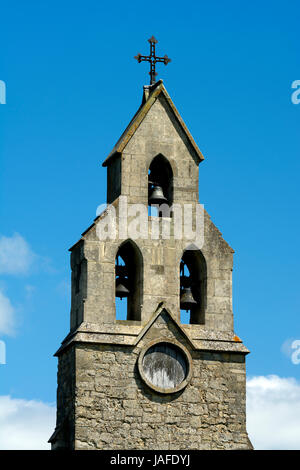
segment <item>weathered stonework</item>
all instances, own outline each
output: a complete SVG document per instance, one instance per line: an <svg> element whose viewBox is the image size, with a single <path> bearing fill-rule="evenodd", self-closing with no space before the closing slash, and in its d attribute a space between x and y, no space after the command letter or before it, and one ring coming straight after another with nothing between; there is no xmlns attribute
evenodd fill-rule
<svg viewBox="0 0 300 470"><path fill-rule="evenodd" d="M133 320L122 321L116 320L115 303L115 261L118 250L124 240L98 240L97 226L105 215L101 214L71 249L72 291L70 332L57 352L58 362L57 428L51 439L52 448L97 449L248 449L252 447L246 431L245 396L245 356L249 352L234 332L232 305L232 276L233 252L205 211L203 247L198 251L203 273L199 277L203 301L201 313L191 325L180 324L179 270L180 261L187 246L186 242L175 238L152 240L151 237L130 242L141 258L141 272L138 280L140 311ZM118 209L121 196L127 196L128 206L137 203L148 204L148 169L153 159L160 153L169 161L173 174L173 202L177 204L191 203L194 208L198 201L198 166L203 157L185 126L162 83L158 83L145 93L142 105L104 165L108 167L108 202ZM187 350L192 362L191 374L181 390L175 393L163 394L146 385L138 370L138 361L141 351L158 338L181 344Z"/></svg>

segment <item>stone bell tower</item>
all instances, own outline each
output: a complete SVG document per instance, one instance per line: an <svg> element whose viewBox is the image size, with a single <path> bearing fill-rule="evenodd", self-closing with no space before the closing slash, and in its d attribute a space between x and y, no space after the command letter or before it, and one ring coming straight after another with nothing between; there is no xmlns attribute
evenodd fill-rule
<svg viewBox="0 0 300 470"><path fill-rule="evenodd" d="M70 331L56 354L58 358L57 425L50 441L53 449L237 449L252 449L246 430L245 397L245 357L249 352L234 332L232 305L232 277L233 251L204 210L199 210L199 225L196 219L198 205L198 169L203 157L161 81L144 87L142 104L103 165L107 170L107 209L100 214L71 249L72 286ZM184 207L188 207L192 215L185 224L191 223L193 236L182 235L181 223L184 218ZM127 304L126 320L117 320L116 307L120 298ZM165 205L154 214L148 212L148 204Z"/></svg>

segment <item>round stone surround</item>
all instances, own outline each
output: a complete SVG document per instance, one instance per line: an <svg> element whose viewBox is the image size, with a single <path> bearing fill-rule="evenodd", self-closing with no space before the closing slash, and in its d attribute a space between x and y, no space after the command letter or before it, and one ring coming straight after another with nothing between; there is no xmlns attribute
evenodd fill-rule
<svg viewBox="0 0 300 470"><path fill-rule="evenodd" d="M177 341L164 338L160 338L147 344L142 350L139 356L138 363L138 368L142 379L149 387L157 392L166 394L175 393L185 388L191 378L192 370L192 362L191 357L187 349Z"/></svg>

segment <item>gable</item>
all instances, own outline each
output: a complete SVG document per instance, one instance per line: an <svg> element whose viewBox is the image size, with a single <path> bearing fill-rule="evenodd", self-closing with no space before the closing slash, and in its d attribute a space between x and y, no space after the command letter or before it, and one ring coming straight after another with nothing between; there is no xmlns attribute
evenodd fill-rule
<svg viewBox="0 0 300 470"><path fill-rule="evenodd" d="M195 349L196 348L192 340L177 321L163 305L161 304L154 315L151 319L145 326L138 336L134 344L137 345L140 343L147 343L158 339L163 338L167 340L176 341L181 343L186 346L190 349Z"/></svg>
<svg viewBox="0 0 300 470"><path fill-rule="evenodd" d="M163 126L168 126L168 122L171 122L179 135L181 140L185 143L198 165L204 158L202 154L191 135L161 81L161 80L153 86L147 101L144 97L143 103L129 124L113 149L107 158L103 163L105 167L115 155L122 153L127 145L145 120L149 119L150 110L152 110L151 115L153 115L153 107L157 117L157 109L160 102L160 112L162 112L162 108L164 108L165 117L163 121ZM160 136L165 136L166 140L168 138L168 134L165 130L160 128ZM155 126L155 118L151 117L151 121Z"/></svg>

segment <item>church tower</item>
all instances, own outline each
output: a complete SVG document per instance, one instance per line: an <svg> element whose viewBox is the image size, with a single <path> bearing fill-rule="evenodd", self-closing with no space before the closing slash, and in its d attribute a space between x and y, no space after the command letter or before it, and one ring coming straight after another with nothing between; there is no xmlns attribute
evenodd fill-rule
<svg viewBox="0 0 300 470"><path fill-rule="evenodd" d="M107 206L71 249L72 290L70 331L56 354L58 359L57 422L56 428L49 441L54 449L135 449L139 450L240 449L252 449L246 430L246 384L245 357L249 352L234 331L232 305L232 281L233 251L198 201L198 168L204 158L174 105L162 81L155 81L155 70L151 65L151 84L144 87L141 106L103 164L107 171ZM125 319L118 319L119 304L126 307ZM155 41L150 38L151 57L155 57ZM145 59L140 54L136 57L139 62Z"/></svg>

